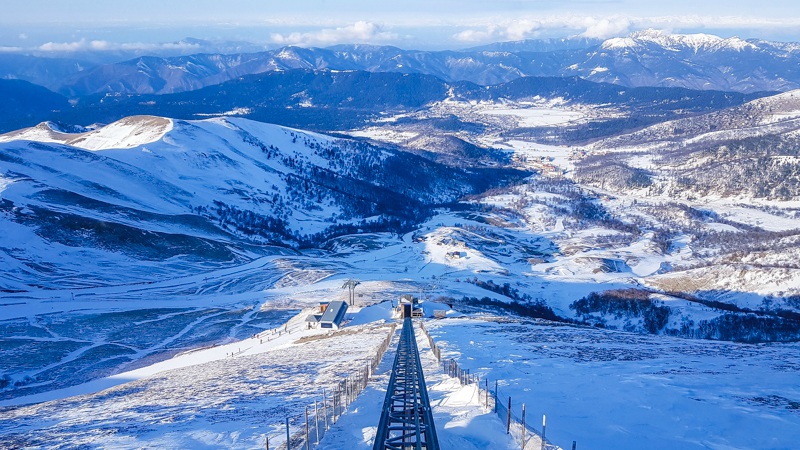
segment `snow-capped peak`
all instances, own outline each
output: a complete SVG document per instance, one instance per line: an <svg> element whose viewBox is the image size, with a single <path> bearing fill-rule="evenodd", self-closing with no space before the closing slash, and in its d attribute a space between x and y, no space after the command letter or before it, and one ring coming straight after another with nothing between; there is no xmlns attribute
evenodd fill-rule
<svg viewBox="0 0 800 450"><path fill-rule="evenodd" d="M614 38L606 40L601 47L607 49L636 48L654 44L669 50L679 51L689 49L696 52L702 49L716 50L721 49L728 49L740 51L746 48L758 48L753 44L737 37L724 38L714 35L701 33L693 34L673 34L658 30L650 29L636 32L624 38Z"/></svg>
<svg viewBox="0 0 800 450"><path fill-rule="evenodd" d="M52 123L46 122L34 127L21 130L0 136L0 142L5 142L17 140L27 140L65 144L93 151L100 150L132 148L159 140L173 128L173 121L167 118L151 116L131 116L97 129L80 133L65 133Z"/></svg>

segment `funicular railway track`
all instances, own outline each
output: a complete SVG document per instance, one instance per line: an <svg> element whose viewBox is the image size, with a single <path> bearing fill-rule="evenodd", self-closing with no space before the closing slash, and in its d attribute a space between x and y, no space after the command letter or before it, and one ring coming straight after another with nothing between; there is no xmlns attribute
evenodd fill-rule
<svg viewBox="0 0 800 450"><path fill-rule="evenodd" d="M439 450L433 418L411 319L405 318L390 378L374 445L372 450L403 450L416 449Z"/></svg>

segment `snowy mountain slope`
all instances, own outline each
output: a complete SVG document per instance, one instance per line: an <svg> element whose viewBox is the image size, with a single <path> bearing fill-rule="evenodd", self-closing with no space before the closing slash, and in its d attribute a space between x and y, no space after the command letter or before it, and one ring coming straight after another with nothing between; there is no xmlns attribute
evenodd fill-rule
<svg viewBox="0 0 800 450"><path fill-rule="evenodd" d="M652 146L682 140L692 143L704 141L754 137L770 134L791 133L797 129L796 119L800 118L800 90L798 90L752 100L741 105L723 109L696 117L669 121L599 141L593 146L600 149L624 149L628 147L647 145Z"/></svg>
<svg viewBox="0 0 800 450"><path fill-rule="evenodd" d="M790 200L800 195L800 168L797 150L800 145L800 90L752 101L740 106L687 119L666 122L594 143L595 154L581 161L576 170L576 180L618 192L633 189L647 189L650 195L666 195L683 197L728 197Z"/></svg>
<svg viewBox="0 0 800 450"><path fill-rule="evenodd" d="M24 284L50 284L47 280L84 285L116 277L106 272L130 274L134 279L153 279L173 270L183 271L210 259L220 264L243 262L255 256L276 252L268 246L311 246L323 243L328 237L361 229L400 229L424 216L432 205L449 202L512 176L513 172L480 173L448 168L407 153L240 119L215 119L193 122L141 116L128 118L95 130L73 134L56 131L48 124L2 136L0 158L4 233L1 253L11 269L3 272L3 289L24 289ZM103 264L73 265L68 260L85 261L99 257ZM420 180L409 185L408 179Z"/></svg>
<svg viewBox="0 0 800 450"><path fill-rule="evenodd" d="M319 400L324 387L330 400L331 391L344 376L356 375L374 358L378 346L392 328L375 324L353 328L327 336L324 330L304 330L303 316L292 318L289 334L277 335L277 326L264 335L264 340L248 339L246 349L242 343L209 349L198 353L182 355L158 365L121 375L117 383L129 382L105 391L6 410L0 417L0 445L7 447L35 447L51 445L55 440L70 446L93 446L100 442L120 448L137 448L143 445L170 448L208 447L245 448L262 447L265 436L270 436L274 445L284 419L302 414L305 406ZM293 433L300 429L299 424L292 423Z"/></svg>
<svg viewBox="0 0 800 450"><path fill-rule="evenodd" d="M0 135L0 142L27 140L48 143L57 143L69 145L87 150L102 150L118 148L131 148L150 143L160 139L172 129L173 122L168 119L157 117L129 117L98 129L74 133L64 132L54 123L42 123L35 127Z"/></svg>
<svg viewBox="0 0 800 450"><path fill-rule="evenodd" d="M443 358L454 358L464 367L492 383L497 379L502 399L511 396L514 413L519 416L525 403L529 422L540 426L542 414L546 414L548 439L566 449L574 439L578 448L605 449L764 449L789 449L800 435L800 418L794 405L800 394L793 380L800 374L800 347L796 343L771 346L758 346L647 336L581 327L555 326L551 323L484 314L471 317L457 317L428 321L425 325L442 348Z"/></svg>

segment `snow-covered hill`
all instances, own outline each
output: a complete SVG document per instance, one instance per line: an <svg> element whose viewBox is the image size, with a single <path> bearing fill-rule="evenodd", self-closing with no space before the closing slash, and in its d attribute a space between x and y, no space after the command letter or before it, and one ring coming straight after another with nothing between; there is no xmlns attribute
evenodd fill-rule
<svg viewBox="0 0 800 450"><path fill-rule="evenodd" d="M497 182L491 177L444 166L404 152L241 119L211 119L203 121L182 121L139 115L81 133L65 133L50 123L0 136L0 189L3 229L0 257L7 269L2 272L2 290L24 290L31 286L80 286L109 283L114 280L141 281L157 279L168 273L179 275L211 262L222 265L246 261L262 254L286 253L290 247L321 245L328 237L358 230L399 230L425 216L432 205L448 202Z"/></svg>
<svg viewBox="0 0 800 450"><path fill-rule="evenodd" d="M161 139L167 133L172 130L173 122L169 119L158 117L130 117L100 128L72 133L66 132L53 123L49 122L44 122L35 127L5 134L0 136L0 142L7 142L25 140L47 143L57 143L89 150L102 150L131 148L154 142Z"/></svg>
<svg viewBox="0 0 800 450"><path fill-rule="evenodd" d="M753 198L791 200L800 195L800 99L800 90L754 100L740 106L690 118L666 122L597 142L592 145L594 155L582 161L577 170L577 180L621 193L633 189L647 189L648 195L665 195L684 198L738 198L749 200Z"/></svg>

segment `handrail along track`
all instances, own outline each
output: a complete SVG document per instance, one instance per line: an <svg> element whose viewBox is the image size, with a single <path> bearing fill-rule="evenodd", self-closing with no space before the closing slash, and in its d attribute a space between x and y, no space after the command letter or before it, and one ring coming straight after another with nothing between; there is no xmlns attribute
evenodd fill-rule
<svg viewBox="0 0 800 450"><path fill-rule="evenodd" d="M439 450L439 446L417 346L411 318L405 318L402 330L375 440L372 450Z"/></svg>

